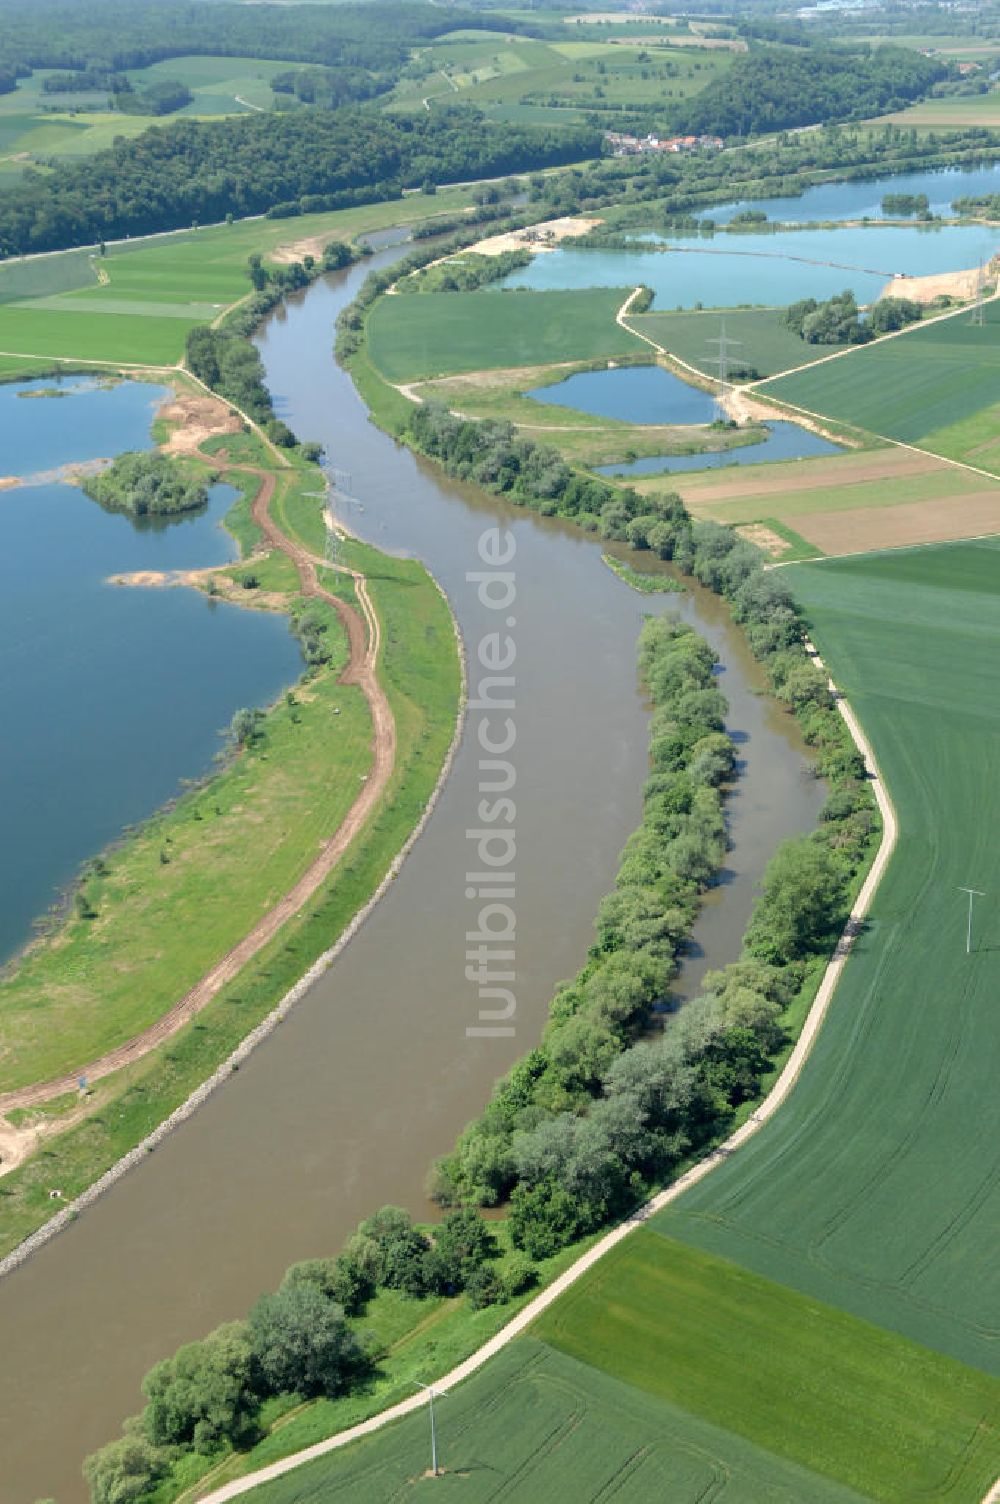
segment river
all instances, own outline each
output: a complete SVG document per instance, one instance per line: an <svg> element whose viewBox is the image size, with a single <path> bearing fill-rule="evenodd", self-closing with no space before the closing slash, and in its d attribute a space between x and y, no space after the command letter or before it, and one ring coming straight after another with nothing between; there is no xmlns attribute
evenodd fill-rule
<svg viewBox="0 0 1000 1504"><path fill-rule="evenodd" d="M144 1164L0 1286L0 1443L2 1504L26 1504L49 1495L64 1504L83 1499L80 1458L117 1433L123 1416L141 1407L138 1380L153 1361L246 1308L295 1259L334 1251L359 1218L388 1200L425 1212L422 1185L430 1161L483 1105L493 1080L538 1038L555 983L574 972L585 956L599 899L612 882L621 845L638 820L647 760L647 712L636 685L635 643L644 612L677 608L714 643L743 775L728 805L733 847L720 883L708 897L679 991L690 994L705 966L736 958L756 879L779 839L812 827L823 793L808 773L796 726L761 693L761 678L720 602L702 591L666 597L639 597L602 564L599 543L556 519L542 519L445 479L376 429L331 352L333 321L372 263L320 282L272 316L259 341L279 410L303 437L321 439L362 502L344 520L379 547L420 555L449 593L472 658L483 633L496 625L466 575L482 567L476 550L484 529L509 528L515 541L516 802L517 1019L515 1037L475 1038L476 995L464 976L466 935L477 908L464 895L472 856L466 832L477 825L477 744L467 733L436 812L392 889L338 962L232 1080Z"/></svg>

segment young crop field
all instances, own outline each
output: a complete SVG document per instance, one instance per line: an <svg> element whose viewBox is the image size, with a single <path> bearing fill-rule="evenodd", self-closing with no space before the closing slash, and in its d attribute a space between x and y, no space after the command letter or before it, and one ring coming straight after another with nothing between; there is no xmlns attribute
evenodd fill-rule
<svg viewBox="0 0 1000 1504"><path fill-rule="evenodd" d="M978 1501L1000 1470L1000 1381L708 1254L642 1228L617 1247L545 1313L531 1331L560 1350L753 1443L761 1449L828 1477L870 1498L907 1504L918 1498Z"/></svg>
<svg viewBox="0 0 1000 1504"><path fill-rule="evenodd" d="M626 295L625 289L604 289L535 293L475 292L382 297L375 305L367 323L372 361L390 381L404 382L474 371L639 354L648 349L635 335L616 324L615 315Z"/></svg>
<svg viewBox="0 0 1000 1504"><path fill-rule="evenodd" d="M936 430L947 427L1000 400L1000 301L986 303L984 327L974 326L967 312L918 327L900 336L886 339L800 372L769 381L760 388L760 393L904 442L919 443Z"/></svg>
<svg viewBox="0 0 1000 1504"><path fill-rule="evenodd" d="M630 326L660 344L672 354L710 376L718 376L718 341L724 323L725 334L736 346L731 353L731 364L739 368L748 368L763 378L830 354L835 347L809 345L785 325L780 308L724 311L654 312L628 318Z"/></svg>
<svg viewBox="0 0 1000 1504"><path fill-rule="evenodd" d="M1000 945L1000 897L996 880L1000 793L995 773L1000 717L1000 542L990 541L792 566L786 573L823 657L866 728L899 815L899 842L798 1085L780 1113L743 1148L658 1220L664 1230L991 1373L1000 1375L1000 1270L994 1252L1000 1207L1000 1103L995 1088ZM966 953L967 900L959 885L979 888L971 953Z"/></svg>
<svg viewBox="0 0 1000 1504"><path fill-rule="evenodd" d="M442 1476L434 1482L435 1494L466 1504L499 1504L500 1500L553 1504L645 1504L654 1499L676 1504L761 1504L861 1504L862 1495L762 1451L751 1443L527 1336L502 1351L482 1372L435 1405ZM296 1470L248 1495L254 1504L323 1504L333 1496L347 1504L371 1504L375 1500L397 1503L424 1495L429 1458L427 1416L420 1410L382 1434Z"/></svg>

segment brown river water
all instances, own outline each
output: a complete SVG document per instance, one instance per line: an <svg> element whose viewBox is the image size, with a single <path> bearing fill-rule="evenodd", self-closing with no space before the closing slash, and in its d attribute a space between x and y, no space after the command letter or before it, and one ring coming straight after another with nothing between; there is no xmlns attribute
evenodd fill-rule
<svg viewBox="0 0 1000 1504"><path fill-rule="evenodd" d="M598 901L612 883L620 849L639 817L647 759L647 713L636 684L635 643L644 613L679 609L716 647L742 772L727 808L733 846L720 882L707 898L678 991L689 996L703 970L737 957L756 882L777 841L813 826L823 794L810 774L795 725L763 695L760 675L719 600L698 589L679 596L640 597L606 569L599 543L555 519L538 518L447 479L373 427L349 379L332 360L333 320L369 269L364 265L321 282L273 315L259 340L278 409L302 437L322 440L362 504L344 517L356 532L382 548L419 555L448 592L468 647L472 682L482 673L474 655L483 635L514 618L516 765L516 1013L513 1036L469 1037L480 1003L465 973L466 937L480 906L465 897L465 875L476 863L467 831L480 825L475 711L440 802L396 883L341 958L232 1080L145 1162L0 1286L0 1504L82 1501L81 1457L118 1433L122 1418L141 1408L140 1377L153 1362L222 1321L239 1315L297 1259L333 1252L360 1218L387 1201L427 1214L423 1185L429 1163L484 1104L494 1080L539 1039L551 993L585 958ZM503 614L483 606L467 574L484 568L476 552L484 530L500 527L513 534L516 601Z"/></svg>

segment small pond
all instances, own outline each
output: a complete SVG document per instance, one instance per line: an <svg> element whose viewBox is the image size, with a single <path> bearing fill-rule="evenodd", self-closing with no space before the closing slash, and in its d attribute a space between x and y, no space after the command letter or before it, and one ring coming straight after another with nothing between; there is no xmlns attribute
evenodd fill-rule
<svg viewBox="0 0 1000 1504"><path fill-rule="evenodd" d="M530 390L524 394L539 403L567 407L593 415L644 425L707 424L718 416L714 396L690 385L661 367L651 365L613 368L578 373L556 384Z"/></svg>
<svg viewBox="0 0 1000 1504"><path fill-rule="evenodd" d="M678 471L691 471L831 455L842 452L836 444L794 423L777 421L768 425L768 436L761 442L724 450L682 455L647 456L633 461L596 467L596 473L606 476L624 477Z"/></svg>

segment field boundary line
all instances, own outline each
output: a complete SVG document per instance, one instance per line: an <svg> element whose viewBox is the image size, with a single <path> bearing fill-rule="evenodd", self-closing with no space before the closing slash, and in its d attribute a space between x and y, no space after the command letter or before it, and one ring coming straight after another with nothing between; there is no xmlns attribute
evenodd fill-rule
<svg viewBox="0 0 1000 1504"><path fill-rule="evenodd" d="M745 1122L718 1147L599 1240L471 1356L434 1381L439 1388L449 1388L471 1376L526 1329L572 1285L624 1239L696 1184L752 1137L777 1112L792 1091L811 1052L849 956L896 845L898 826L895 810L879 770L872 747L851 706L828 681L855 745L863 758L882 819L882 836L877 852L830 959L795 1046L769 1093ZM200 1496L200 1504L222 1504L369 1435L423 1407L427 1401L423 1392L410 1396L343 1431ZM807 652L817 667L826 670L812 642L806 641ZM1000 1504L1000 1479L997 1486L982 1504Z"/></svg>
<svg viewBox="0 0 1000 1504"><path fill-rule="evenodd" d="M946 310L929 318L905 326L899 330L891 331L866 344L848 345L831 353L744 384L739 387L740 391L753 391L767 384L846 356L852 355L903 336L915 333L938 323L970 312L971 305L967 303L957 308ZM1000 297L1000 285L998 290L983 300L984 303L995 301ZM784 398L776 398L778 402Z"/></svg>

